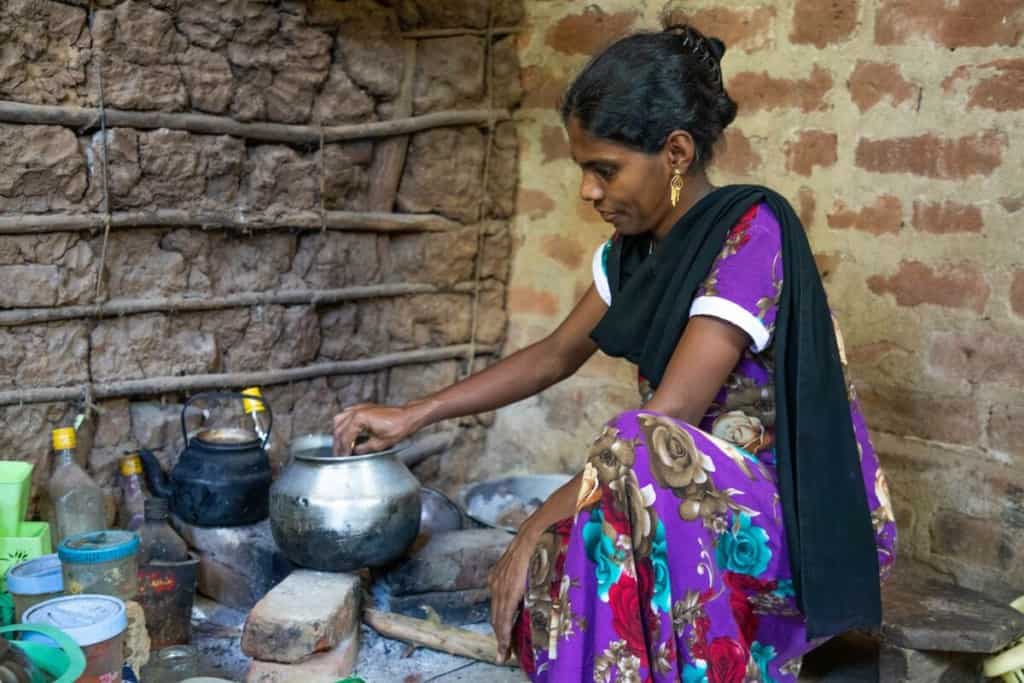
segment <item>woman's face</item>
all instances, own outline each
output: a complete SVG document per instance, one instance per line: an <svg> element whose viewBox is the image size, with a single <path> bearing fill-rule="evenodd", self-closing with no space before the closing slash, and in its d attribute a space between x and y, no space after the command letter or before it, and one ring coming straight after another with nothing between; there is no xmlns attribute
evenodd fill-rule
<svg viewBox="0 0 1024 683"><path fill-rule="evenodd" d="M583 200L592 203L596 211L621 234L630 235L640 234L656 229L673 212L668 192L672 169L663 153L648 154L632 150L618 143L592 136L581 125L576 117L570 117L567 127L571 155L582 171L580 195Z"/></svg>

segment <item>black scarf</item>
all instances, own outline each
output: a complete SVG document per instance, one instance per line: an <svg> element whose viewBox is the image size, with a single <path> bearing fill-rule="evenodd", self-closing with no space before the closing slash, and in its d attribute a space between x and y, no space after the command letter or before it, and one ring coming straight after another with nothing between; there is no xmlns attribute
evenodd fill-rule
<svg viewBox="0 0 1024 683"><path fill-rule="evenodd" d="M632 360L652 386L657 388L688 321L691 302L721 250L730 230L752 206L764 201L780 221L784 278L778 306L774 337L776 419L775 452L784 523L797 600L806 618L808 639L832 635L854 628L876 628L881 622L880 583L876 549L844 379L826 296L804 229L787 200L765 187L736 185L716 189L689 209L651 255L649 236L625 236L613 241L607 265L613 303L590 335L605 353Z"/></svg>

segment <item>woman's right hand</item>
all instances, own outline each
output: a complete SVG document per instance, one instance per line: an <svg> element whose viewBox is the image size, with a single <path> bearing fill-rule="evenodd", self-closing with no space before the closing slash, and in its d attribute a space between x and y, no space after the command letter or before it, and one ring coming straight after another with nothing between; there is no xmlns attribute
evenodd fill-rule
<svg viewBox="0 0 1024 683"><path fill-rule="evenodd" d="M388 448L411 434L421 427L421 405L414 403L398 407L367 403L351 406L335 416L333 428L335 454L341 456L379 451ZM355 445L360 435L366 435L368 439Z"/></svg>

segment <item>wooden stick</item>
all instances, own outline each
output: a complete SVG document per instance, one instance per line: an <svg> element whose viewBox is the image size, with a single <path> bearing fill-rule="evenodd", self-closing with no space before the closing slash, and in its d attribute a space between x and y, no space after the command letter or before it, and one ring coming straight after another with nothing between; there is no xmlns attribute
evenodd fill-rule
<svg viewBox="0 0 1024 683"><path fill-rule="evenodd" d="M200 227L204 229L227 229L247 232L280 229L297 229L306 230L321 229L323 225L320 212L300 210L279 213L260 212L248 214L243 212L198 212L174 209L160 209L153 211L116 212L111 215L111 228L144 227ZM406 214L381 212L327 211L325 217L327 229L361 232L439 232L459 228L461 224L438 215L430 214ZM104 228L106 215L94 213L77 214L29 214L0 216L0 234L13 235L68 231L84 231Z"/></svg>
<svg viewBox="0 0 1024 683"><path fill-rule="evenodd" d="M494 636L477 633L464 629L369 608L363 610L363 621L381 635L431 649L499 665L497 658L497 644ZM512 667L519 666L514 656L510 661L500 663Z"/></svg>
<svg viewBox="0 0 1024 683"><path fill-rule="evenodd" d="M390 138L375 145L373 162L370 172L371 181L369 187L368 208L373 211L392 211L405 164L409 140L408 136ZM395 102L395 115L399 117L411 116L413 109L415 76L417 56L417 41L407 39L404 43L404 56L403 77L398 98Z"/></svg>
<svg viewBox="0 0 1024 683"><path fill-rule="evenodd" d="M102 399L200 391L223 388L240 388L248 386L282 384L328 376L362 374L401 365L425 363L461 358L469 351L469 344L391 353L367 359L318 363L298 368L249 372L160 377L58 387L25 388L0 391L0 405L8 405L79 400L90 389L93 399ZM492 353L497 349L492 346L485 352Z"/></svg>
<svg viewBox="0 0 1024 683"><path fill-rule="evenodd" d="M447 29L422 29L406 31L400 34L403 38L424 39L455 37L468 35L479 36L486 36L489 29L460 28L449 28ZM490 32L492 36L514 34L521 32L521 27L509 26L504 27L494 27Z"/></svg>
<svg viewBox="0 0 1024 683"><path fill-rule="evenodd" d="M203 114L147 111L129 111L106 108L105 113L107 127L125 127L147 130L165 128L202 134L227 135L249 139L297 144L311 144L320 142L320 128L316 126L273 123L243 123L227 117ZM477 110L448 110L387 121L323 127L324 142L335 142L402 135L434 128L488 124L493 121L511 119L508 110ZM99 126L99 109L49 105L36 105L0 100L0 121L11 123L67 126L77 128L84 132Z"/></svg>
<svg viewBox="0 0 1024 683"><path fill-rule="evenodd" d="M410 283L393 283L324 290L288 290L273 292L248 292L215 297L180 297L129 299L117 299L94 305L75 305L47 308L0 310L0 327L7 327L86 318L104 318L154 312L168 313L225 309L264 305L320 305L359 300L436 293L472 293L472 283L460 283L450 290L444 290L434 285Z"/></svg>

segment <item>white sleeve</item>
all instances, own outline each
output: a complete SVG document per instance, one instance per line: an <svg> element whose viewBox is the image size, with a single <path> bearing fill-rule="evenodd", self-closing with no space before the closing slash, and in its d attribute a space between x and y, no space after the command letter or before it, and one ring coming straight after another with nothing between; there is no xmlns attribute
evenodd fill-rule
<svg viewBox="0 0 1024 683"><path fill-rule="evenodd" d="M611 306L611 294L610 287L604 265L604 255L607 244L607 241L598 246L594 254L592 261L593 280L597 291L599 295L606 305Z"/></svg>
<svg viewBox="0 0 1024 683"><path fill-rule="evenodd" d="M759 353L767 347L771 339L771 334L763 322L743 307L727 298L716 296L700 296L694 299L689 312L690 317L701 315L722 319L738 327L749 335L753 343L751 347L755 353Z"/></svg>

